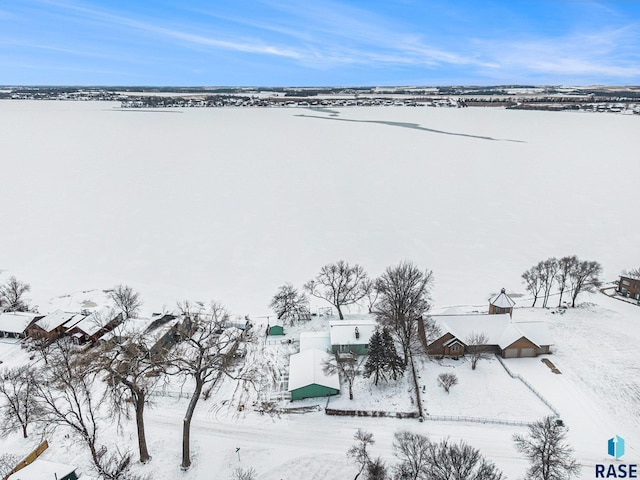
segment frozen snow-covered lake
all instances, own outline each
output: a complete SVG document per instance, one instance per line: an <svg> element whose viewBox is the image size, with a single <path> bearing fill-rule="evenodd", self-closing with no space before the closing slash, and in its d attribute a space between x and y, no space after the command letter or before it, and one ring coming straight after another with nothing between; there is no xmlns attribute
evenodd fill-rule
<svg viewBox="0 0 640 480"><path fill-rule="evenodd" d="M300 287L326 263L341 259L363 265L371 275L379 275L385 267L406 258L435 272L434 299L437 305L484 304L489 295L502 287L523 293L520 274L540 259L571 254L603 263L605 280L613 280L622 269L635 267L640 226L637 221L640 132L639 117L605 114L509 111L500 109L376 108L346 108L332 112L307 109L179 109L167 111L121 111L114 103L4 101L0 103L0 229L0 268L31 284L34 303L44 305L51 296L127 282L143 293L146 313L173 307L177 299L220 300L236 314L266 315L271 295L286 281Z"/></svg>

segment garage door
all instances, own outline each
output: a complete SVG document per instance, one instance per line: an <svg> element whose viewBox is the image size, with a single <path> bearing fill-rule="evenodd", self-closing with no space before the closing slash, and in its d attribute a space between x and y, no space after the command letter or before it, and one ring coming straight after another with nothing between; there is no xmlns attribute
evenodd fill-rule
<svg viewBox="0 0 640 480"><path fill-rule="evenodd" d="M521 349L520 350L520 357L534 357L535 355L535 349L533 348L523 348Z"/></svg>
<svg viewBox="0 0 640 480"><path fill-rule="evenodd" d="M518 349L513 348L511 349L506 349L505 352L505 358L514 358L518 356Z"/></svg>

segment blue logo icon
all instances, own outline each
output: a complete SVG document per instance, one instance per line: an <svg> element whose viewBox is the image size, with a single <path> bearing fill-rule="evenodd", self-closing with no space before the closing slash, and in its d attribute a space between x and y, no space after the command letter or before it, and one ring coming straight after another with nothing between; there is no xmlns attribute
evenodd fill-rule
<svg viewBox="0 0 640 480"><path fill-rule="evenodd" d="M625 444L624 439L616 435L615 437L608 440L608 454L616 459L620 458L624 455L625 451Z"/></svg>

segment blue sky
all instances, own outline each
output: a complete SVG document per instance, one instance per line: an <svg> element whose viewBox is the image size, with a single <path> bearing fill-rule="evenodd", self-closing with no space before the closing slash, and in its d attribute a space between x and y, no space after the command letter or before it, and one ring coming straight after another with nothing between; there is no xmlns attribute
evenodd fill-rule
<svg viewBox="0 0 640 480"><path fill-rule="evenodd" d="M483 85L510 84L583 85L602 84L619 85L640 84L640 0L612 1L562 0L500 1L472 0L300 1L278 0L251 1L235 0L109 0L3 0L0 4L0 85L171 85L200 86Z"/></svg>

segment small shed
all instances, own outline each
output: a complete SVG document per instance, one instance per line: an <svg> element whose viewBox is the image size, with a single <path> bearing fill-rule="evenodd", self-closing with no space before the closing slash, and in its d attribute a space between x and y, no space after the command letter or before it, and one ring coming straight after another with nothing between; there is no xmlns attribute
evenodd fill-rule
<svg viewBox="0 0 640 480"><path fill-rule="evenodd" d="M285 334L284 329L283 322L277 319L273 325L268 325L267 330L267 334L271 336L280 336Z"/></svg>
<svg viewBox="0 0 640 480"><path fill-rule="evenodd" d="M324 397L340 393L340 383L338 374L326 374L324 371L324 364L333 357L325 351L314 349L310 349L290 356L289 377L289 381L288 390L291 394L291 400L300 400L305 398Z"/></svg>
<svg viewBox="0 0 640 480"><path fill-rule="evenodd" d="M38 459L9 476L7 480L77 480L79 477L76 471L77 467L67 465Z"/></svg>
<svg viewBox="0 0 640 480"><path fill-rule="evenodd" d="M513 308L515 301L508 296L506 292L505 288L502 288L500 293L489 299L489 314L502 314L507 313L512 317Z"/></svg>

